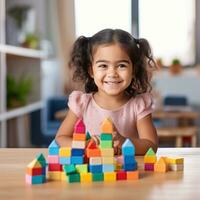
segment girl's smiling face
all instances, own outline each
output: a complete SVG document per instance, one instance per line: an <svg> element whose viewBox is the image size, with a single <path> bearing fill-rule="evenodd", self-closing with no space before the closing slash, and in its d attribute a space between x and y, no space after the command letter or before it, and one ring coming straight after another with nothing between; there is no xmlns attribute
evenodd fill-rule
<svg viewBox="0 0 200 200"><path fill-rule="evenodd" d="M132 63L128 55L125 50L121 48L119 44L113 43L114 44L106 45L102 45L98 46L96 50L94 51L93 58L92 66L90 70L90 74L98 88L98 92L113 96L117 95L123 95L125 90L131 83L133 76L133 68Z"/></svg>

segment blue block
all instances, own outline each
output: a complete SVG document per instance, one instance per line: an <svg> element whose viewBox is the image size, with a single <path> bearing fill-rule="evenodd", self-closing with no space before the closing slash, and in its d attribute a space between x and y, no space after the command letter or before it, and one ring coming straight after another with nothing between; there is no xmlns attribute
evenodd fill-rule
<svg viewBox="0 0 200 200"><path fill-rule="evenodd" d="M102 165L102 171L105 172L112 172L116 169L115 168L113 164L106 164Z"/></svg>
<svg viewBox="0 0 200 200"><path fill-rule="evenodd" d="M59 148L59 146L55 140L53 140L48 147L48 148L52 147L56 148L54 147Z"/></svg>
<svg viewBox="0 0 200 200"><path fill-rule="evenodd" d="M46 177L42 175L38 176L32 176L32 184L41 184L45 182L46 181Z"/></svg>
<svg viewBox="0 0 200 200"><path fill-rule="evenodd" d="M125 164L123 165L123 169L126 171L130 171L137 170L137 163L133 163L135 164Z"/></svg>
<svg viewBox="0 0 200 200"><path fill-rule="evenodd" d="M71 164L83 164L84 161L83 156L72 156L71 159Z"/></svg>
<svg viewBox="0 0 200 200"><path fill-rule="evenodd" d="M122 154L125 155L135 155L135 147L131 141L130 139L126 139L122 146Z"/></svg>
<svg viewBox="0 0 200 200"><path fill-rule="evenodd" d="M49 155L59 155L59 147L49 147L48 152L49 150Z"/></svg>
<svg viewBox="0 0 200 200"><path fill-rule="evenodd" d="M42 175L46 176L46 167L42 167Z"/></svg>
<svg viewBox="0 0 200 200"><path fill-rule="evenodd" d="M124 157L123 155L124 163L127 164L132 164L136 162L135 157L136 156L131 155L133 156L129 155L125 155Z"/></svg>
<svg viewBox="0 0 200 200"><path fill-rule="evenodd" d="M71 157L59 157L59 164L63 164L61 165L67 164L71 164Z"/></svg>
<svg viewBox="0 0 200 200"><path fill-rule="evenodd" d="M89 165L89 172L94 173L102 173L103 172L102 169L102 165Z"/></svg>
<svg viewBox="0 0 200 200"><path fill-rule="evenodd" d="M84 149L79 149L73 148L71 151L71 156L83 156L84 154Z"/></svg>

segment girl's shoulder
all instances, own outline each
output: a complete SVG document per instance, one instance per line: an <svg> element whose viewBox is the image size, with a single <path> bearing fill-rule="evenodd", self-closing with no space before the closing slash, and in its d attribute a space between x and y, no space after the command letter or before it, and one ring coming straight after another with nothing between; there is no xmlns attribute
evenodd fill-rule
<svg viewBox="0 0 200 200"><path fill-rule="evenodd" d="M135 113L137 117L137 119L141 119L142 118L148 114L152 113L153 111L153 97L151 93L142 93L144 94L140 94L135 97L132 98L132 103L131 103L134 108Z"/></svg>
<svg viewBox="0 0 200 200"><path fill-rule="evenodd" d="M92 98L92 93L85 93L81 91L73 91L69 96L68 105L71 110L79 117L81 117L85 108L88 103Z"/></svg>

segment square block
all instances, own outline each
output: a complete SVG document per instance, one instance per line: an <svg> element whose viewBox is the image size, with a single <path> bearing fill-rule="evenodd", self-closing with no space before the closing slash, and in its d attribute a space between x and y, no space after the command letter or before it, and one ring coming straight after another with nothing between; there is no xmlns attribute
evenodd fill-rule
<svg viewBox="0 0 200 200"><path fill-rule="evenodd" d="M49 147L48 150L48 154L51 155L59 155L59 147Z"/></svg>
<svg viewBox="0 0 200 200"><path fill-rule="evenodd" d="M76 182L80 182L80 174L76 173L75 174L71 174L67 176L67 182L70 183Z"/></svg>
<svg viewBox="0 0 200 200"><path fill-rule="evenodd" d="M123 156L128 155L135 155L135 148L131 147L127 146L129 147L126 147L122 148L122 152Z"/></svg>
<svg viewBox="0 0 200 200"><path fill-rule="evenodd" d="M107 182L112 181L116 181L116 173L114 172L105 172L104 175L104 181Z"/></svg>
<svg viewBox="0 0 200 200"><path fill-rule="evenodd" d="M73 134L73 140L85 141L86 139L86 134L74 133Z"/></svg>
<svg viewBox="0 0 200 200"><path fill-rule="evenodd" d="M62 157L70 157L71 155L71 147L63 147L59 149L59 156Z"/></svg>
<svg viewBox="0 0 200 200"><path fill-rule="evenodd" d="M127 179L127 175L126 171L117 171L116 174L116 179L119 180L126 180Z"/></svg>
<svg viewBox="0 0 200 200"><path fill-rule="evenodd" d="M62 165L60 164L55 163L57 164L51 163L48 165L48 170L51 171L64 171L62 169Z"/></svg>
<svg viewBox="0 0 200 200"><path fill-rule="evenodd" d="M70 174L75 173L76 172L76 168L75 165L71 164L69 165L65 165L63 166L63 170L67 175Z"/></svg>
<svg viewBox="0 0 200 200"><path fill-rule="evenodd" d="M77 164L75 167L77 172L80 173L87 173L88 171L88 165L86 164Z"/></svg>
<svg viewBox="0 0 200 200"><path fill-rule="evenodd" d="M103 140L104 142L104 140L108 141L112 141L112 137L113 138L112 134L101 133L100 138L100 140Z"/></svg>
<svg viewBox="0 0 200 200"><path fill-rule="evenodd" d="M112 148L113 146L113 142L111 141L104 140L102 141L101 139L100 144L100 148Z"/></svg>
<svg viewBox="0 0 200 200"><path fill-rule="evenodd" d="M137 163L136 162L132 164L124 164L123 167L124 171L132 171L137 170Z"/></svg>
<svg viewBox="0 0 200 200"><path fill-rule="evenodd" d="M104 157L113 157L114 155L114 149L112 148L104 148L99 150L101 151L101 156Z"/></svg>
<svg viewBox="0 0 200 200"><path fill-rule="evenodd" d="M58 171L54 172L56 171L48 171L48 178L49 180L53 180L57 181L61 180L61 173L63 172Z"/></svg>
<svg viewBox="0 0 200 200"><path fill-rule="evenodd" d="M115 169L114 164L103 164L102 167L102 171L105 172L113 172Z"/></svg>
<svg viewBox="0 0 200 200"><path fill-rule="evenodd" d="M102 157L102 164L114 164L114 157Z"/></svg>
<svg viewBox="0 0 200 200"><path fill-rule="evenodd" d="M85 151L84 149L78 149L72 148L71 152L71 156L83 156Z"/></svg>
<svg viewBox="0 0 200 200"><path fill-rule="evenodd" d="M71 157L59 157L59 164L66 165L67 164L71 164Z"/></svg>
<svg viewBox="0 0 200 200"><path fill-rule="evenodd" d="M92 182L92 173L80 173L80 182L83 183L88 183Z"/></svg>
<svg viewBox="0 0 200 200"><path fill-rule="evenodd" d="M102 167L102 165L89 165L89 171L92 173L102 173L103 172Z"/></svg>
<svg viewBox="0 0 200 200"><path fill-rule="evenodd" d="M72 156L71 159L71 164L83 164L84 158L83 160L83 156Z"/></svg>
<svg viewBox="0 0 200 200"><path fill-rule="evenodd" d="M89 160L89 164L92 165L101 165L102 163L102 157L90 157Z"/></svg>
<svg viewBox="0 0 200 200"><path fill-rule="evenodd" d="M157 159L157 157L155 156L144 156L144 163L156 163Z"/></svg>
<svg viewBox="0 0 200 200"><path fill-rule="evenodd" d="M42 175L36 176L31 176L27 174L26 175L25 177L26 183L31 184L41 184L46 182L46 177Z"/></svg>
<svg viewBox="0 0 200 200"><path fill-rule="evenodd" d="M47 157L48 161L49 165L51 163L59 163L59 156L57 155L48 155L48 159Z"/></svg>
<svg viewBox="0 0 200 200"><path fill-rule="evenodd" d="M124 164L132 164L136 163L135 156L133 155L124 155Z"/></svg>
<svg viewBox="0 0 200 200"><path fill-rule="evenodd" d="M93 149L88 149L87 147L86 152L87 157L100 157L101 156L101 152L99 148Z"/></svg>
<svg viewBox="0 0 200 200"><path fill-rule="evenodd" d="M85 141L72 140L72 148L77 149L85 149L86 143Z"/></svg>
<svg viewBox="0 0 200 200"><path fill-rule="evenodd" d="M139 179L139 171L137 170L135 171L127 171L127 180L135 180Z"/></svg>
<svg viewBox="0 0 200 200"><path fill-rule="evenodd" d="M93 182L105 181L104 180L104 174L102 173L94 173L93 172L92 177Z"/></svg>

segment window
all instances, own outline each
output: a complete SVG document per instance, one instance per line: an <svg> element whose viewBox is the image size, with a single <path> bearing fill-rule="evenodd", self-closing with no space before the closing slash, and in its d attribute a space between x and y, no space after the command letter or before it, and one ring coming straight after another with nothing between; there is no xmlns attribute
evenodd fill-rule
<svg viewBox="0 0 200 200"><path fill-rule="evenodd" d="M103 29L108 28L118 28L131 32L131 0L79 0L75 0L75 10L76 36L78 36L83 35L88 37Z"/></svg>
<svg viewBox="0 0 200 200"><path fill-rule="evenodd" d="M139 36L147 39L150 43L153 50L154 56L162 59L165 65L169 65L174 58L179 58L184 65L191 65L195 63L195 0L170 0L164 1L156 0L152 1L146 0L139 0Z"/></svg>

